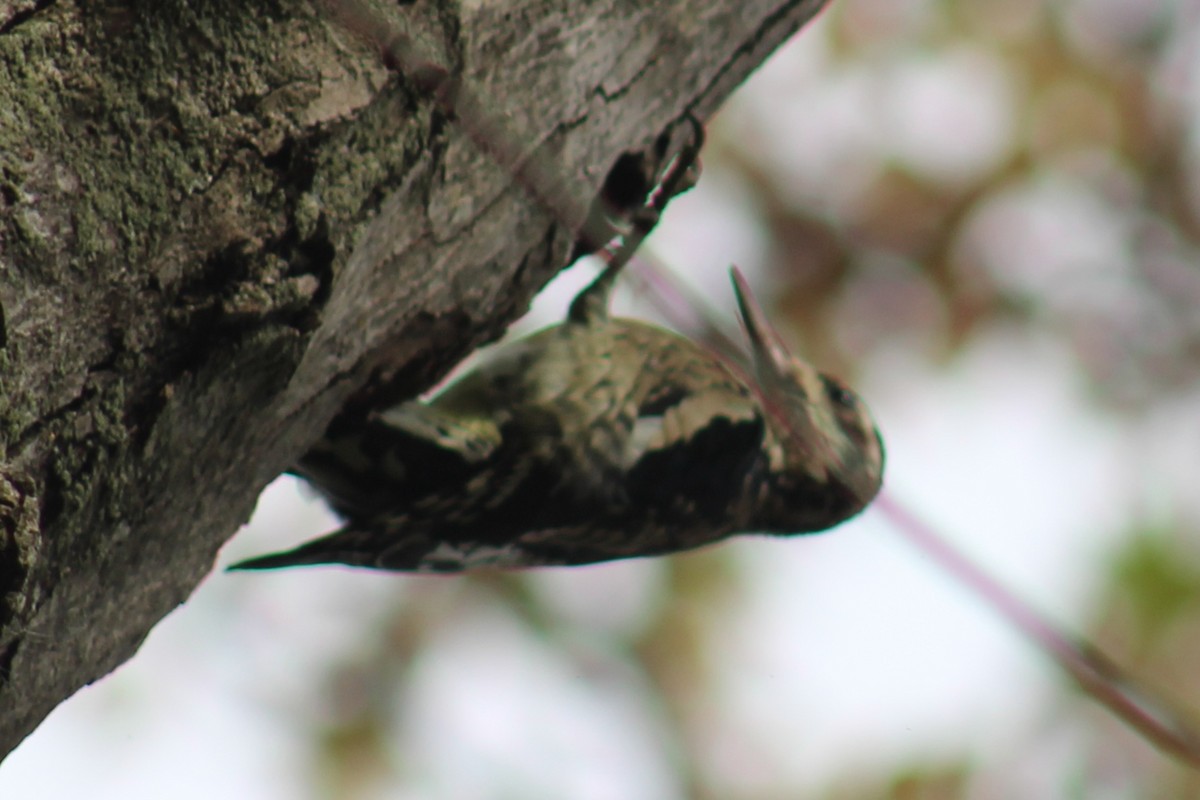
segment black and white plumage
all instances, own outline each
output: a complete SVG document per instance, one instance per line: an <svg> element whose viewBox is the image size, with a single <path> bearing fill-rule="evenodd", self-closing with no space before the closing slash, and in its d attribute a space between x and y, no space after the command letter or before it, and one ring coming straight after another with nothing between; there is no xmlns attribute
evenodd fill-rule
<svg viewBox="0 0 1200 800"><path fill-rule="evenodd" d="M752 354L753 375L747 375L688 338L644 322L609 316L609 296L617 276L656 221L667 201L694 182L703 129L690 117L693 134L608 257L606 270L575 299L564 322L502 347L497 355L434 397L339 420L294 470L316 487L347 522L342 529L289 551L240 562L231 569L260 569L328 563L414 572L455 572L478 567L515 568L582 564L689 550L743 532L790 534L825 530L860 512L880 490L883 447L870 413L851 391L788 353L735 269L734 286Z"/></svg>
<svg viewBox="0 0 1200 800"><path fill-rule="evenodd" d="M743 532L786 534L819 532L861 512L881 487L883 445L868 410L848 388L787 353L736 270L733 281L755 365L751 378L688 338L641 321L609 317L607 299L615 271L612 267L577 297L565 322L518 340L428 402L412 401L368 416L350 428L333 432L302 460L297 471L317 487L347 522L343 529L289 551L240 562L235 570L329 563L413 572L454 572L479 567L515 568L582 564L688 550Z"/></svg>

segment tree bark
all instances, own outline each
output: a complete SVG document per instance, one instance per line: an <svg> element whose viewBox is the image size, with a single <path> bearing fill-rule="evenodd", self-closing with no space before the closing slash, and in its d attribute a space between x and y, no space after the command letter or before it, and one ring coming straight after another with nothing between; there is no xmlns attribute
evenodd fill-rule
<svg viewBox="0 0 1200 800"><path fill-rule="evenodd" d="M304 0L106 0L0 0L0 756L10 751L62 700L131 657L154 623L183 601L212 567L217 550L250 514L260 490L308 448L344 403L413 396L522 313L533 294L567 262L581 220L548 213L436 103L386 64L374 48ZM498 117L521 155L552 166L587 206L622 153L662 160L655 142L689 112L703 120L746 75L820 8L825 0L502 0L486 3L419 0L377 5L393 24L419 41Z"/></svg>

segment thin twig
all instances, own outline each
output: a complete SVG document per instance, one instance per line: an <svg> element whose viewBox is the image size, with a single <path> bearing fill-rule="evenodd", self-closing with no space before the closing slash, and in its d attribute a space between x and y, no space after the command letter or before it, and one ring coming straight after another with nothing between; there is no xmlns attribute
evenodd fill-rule
<svg viewBox="0 0 1200 800"><path fill-rule="evenodd" d="M1131 678L1116 662L1089 642L1066 633L956 549L923 520L884 491L875 501L875 507L889 519L897 531L920 551L929 557L1033 641L1079 683L1082 689L1158 747L1195 767L1200 767L1200 731Z"/></svg>

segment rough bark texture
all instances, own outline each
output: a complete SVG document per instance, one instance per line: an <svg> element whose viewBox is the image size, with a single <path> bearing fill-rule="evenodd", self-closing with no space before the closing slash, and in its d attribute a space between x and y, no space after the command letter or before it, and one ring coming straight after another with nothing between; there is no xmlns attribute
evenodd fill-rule
<svg viewBox="0 0 1200 800"><path fill-rule="evenodd" d="M427 98L383 65L377 52L302 0L0 1L0 755L12 750L61 700L131 657L154 623L183 601L211 568L218 548L250 514L260 489L304 452L346 400L371 392L407 397L423 389L470 350L501 333L569 257L576 220L556 219L536 205ZM378 4L399 26L418 37L502 117L517 147L559 170L587 204L623 152L648 154L687 110L703 119L766 55L814 14L824 0L499 0Z"/></svg>

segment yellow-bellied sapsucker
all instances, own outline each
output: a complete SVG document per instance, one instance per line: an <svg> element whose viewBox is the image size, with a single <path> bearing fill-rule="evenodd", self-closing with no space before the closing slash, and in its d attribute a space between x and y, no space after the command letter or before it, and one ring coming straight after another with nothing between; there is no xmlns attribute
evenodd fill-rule
<svg viewBox="0 0 1200 800"><path fill-rule="evenodd" d="M310 481L348 522L341 530L288 551L243 561L233 569L259 569L328 563L414 572L453 572L484 566L507 568L582 564L688 550L742 532L789 534L823 531L860 512L879 491L883 461L883 446L869 411L847 387L788 354L736 270L733 283L753 357L754 375L749 377L691 340L648 323L609 316L608 299L614 278L675 189L660 187L645 221L612 256L604 273L573 301L566 321L503 347L498 355L428 401L411 401L369 415L325 438L300 462L297 472ZM662 183L678 182L681 166Z"/></svg>

